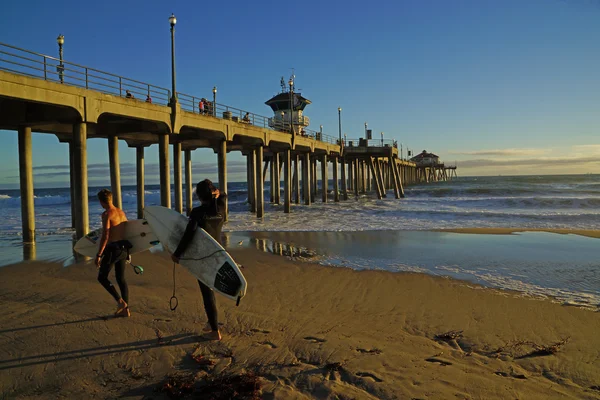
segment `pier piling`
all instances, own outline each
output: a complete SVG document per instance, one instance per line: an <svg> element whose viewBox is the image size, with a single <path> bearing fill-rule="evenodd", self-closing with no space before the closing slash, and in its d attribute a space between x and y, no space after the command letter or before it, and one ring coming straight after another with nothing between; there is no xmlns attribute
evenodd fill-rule
<svg viewBox="0 0 600 400"><path fill-rule="evenodd" d="M31 127L19 127L18 132L19 164L21 207L23 242L28 243L35 243L35 221L34 200L33 179L32 150Z"/></svg>
<svg viewBox="0 0 600 400"><path fill-rule="evenodd" d="M120 177L120 167L118 149L118 136L114 135L109 135L108 140L109 165L110 173L111 190L113 195L113 203L117 208L122 208L122 199Z"/></svg>
<svg viewBox="0 0 600 400"><path fill-rule="evenodd" d="M144 146L136 146L136 177L137 211L137 218L140 219L144 218L145 196L145 179L144 172L145 174L144 155Z"/></svg>

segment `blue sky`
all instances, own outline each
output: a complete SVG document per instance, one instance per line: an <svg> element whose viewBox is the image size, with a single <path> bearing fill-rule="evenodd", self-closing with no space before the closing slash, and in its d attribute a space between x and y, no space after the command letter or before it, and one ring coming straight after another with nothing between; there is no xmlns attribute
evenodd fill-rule
<svg viewBox="0 0 600 400"><path fill-rule="evenodd" d="M337 135L337 106L343 107L343 131L350 138L362 135L365 120L378 138L379 132L416 151L425 149L437 153L448 163L458 162L460 175L579 173L600 173L600 46L600 1L591 0L465 0L252 2L231 1L227 3L180 0L168 2L83 2L67 0L57 3L37 1L11 3L10 15L0 26L0 41L41 53L57 56L56 35L65 35L65 60L170 88L170 39L168 18L173 11L177 17L176 35L177 91L211 98L213 85L218 87L218 102L270 116L272 112L263 102L278 92L280 76L288 78L294 67L297 88L313 103L304 111L311 119L312 130L323 124L325 133ZM67 164L69 150L52 135L33 134L36 187L58 185L68 182L68 175L47 175L61 169L42 167ZM17 133L3 130L0 151L0 188L18 184ZM87 159L98 166L91 184L106 184L108 163L107 142L95 138ZM195 178L216 176L216 156L209 150L197 150L193 155ZM135 162L135 152L120 142L120 159L123 164ZM147 149L147 164L157 163L156 145ZM239 153L230 153L229 165L236 168L243 159ZM230 180L244 180L245 172L230 174ZM133 175L124 173L123 184L133 183ZM149 173L147 183L156 183L158 178Z"/></svg>

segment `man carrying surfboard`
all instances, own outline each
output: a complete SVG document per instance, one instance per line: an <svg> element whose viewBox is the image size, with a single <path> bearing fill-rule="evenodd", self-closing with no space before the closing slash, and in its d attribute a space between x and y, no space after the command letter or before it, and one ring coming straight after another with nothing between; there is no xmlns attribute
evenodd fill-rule
<svg viewBox="0 0 600 400"><path fill-rule="evenodd" d="M101 205L105 210L102 215L102 234L99 244L98 252L96 256L95 263L99 271L98 280L102 285L113 297L117 302L117 310L114 316L123 317L130 317L130 312L128 305L128 286L124 276L125 268L125 261L128 255L128 249L131 248L131 244L128 240L124 240L124 229L127 218L124 212L113 205L113 198L111 190L103 189L98 194L98 198ZM120 289L121 295L118 294L115 288L108 279L108 275L114 264L115 268L115 276Z"/></svg>
<svg viewBox="0 0 600 400"><path fill-rule="evenodd" d="M201 205L192 210L189 217L189 221L184 234L179 243L178 247L173 253L171 257L174 262L178 264L181 256L185 252L186 248L192 240L197 229L202 228L221 245L221 232L224 220L220 211L224 208L226 195L221 193L208 178L197 184L196 189L197 198L201 201ZM212 331L209 334L209 338L215 340L221 340L222 337L218 327L218 315L215 296L213 290L199 280L198 281L203 298L205 311Z"/></svg>

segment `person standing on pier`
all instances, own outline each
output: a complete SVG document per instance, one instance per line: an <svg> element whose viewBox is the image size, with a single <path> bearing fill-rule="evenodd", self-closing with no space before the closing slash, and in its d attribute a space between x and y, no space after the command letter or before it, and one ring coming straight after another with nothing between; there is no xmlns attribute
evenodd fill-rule
<svg viewBox="0 0 600 400"><path fill-rule="evenodd" d="M201 201L201 205L192 210L189 217L189 221L184 234L177 248L173 253L171 257L173 261L178 264L188 245L192 240L197 229L202 228L220 244L222 245L221 232L224 220L220 210L224 209L226 194L220 192L209 179L205 179L197 184L196 191L197 198ZM222 337L218 327L218 315L214 291L198 279L198 283L203 297L205 311L211 328L209 338L213 340L221 340Z"/></svg>
<svg viewBox="0 0 600 400"><path fill-rule="evenodd" d="M99 243L98 253L96 256L95 263L99 271L98 280L101 284L113 297L117 302L117 309L114 316L121 317L130 317L130 312L128 302L128 286L124 276L125 270L125 261L128 256L128 251L132 246L128 240L124 240L124 224L127 220L125 213L120 209L114 206L112 192L106 189L102 189L98 194L99 203L105 210L102 215L102 236ZM108 279L108 275L114 265L115 269L115 275L121 294L119 295L112 284Z"/></svg>

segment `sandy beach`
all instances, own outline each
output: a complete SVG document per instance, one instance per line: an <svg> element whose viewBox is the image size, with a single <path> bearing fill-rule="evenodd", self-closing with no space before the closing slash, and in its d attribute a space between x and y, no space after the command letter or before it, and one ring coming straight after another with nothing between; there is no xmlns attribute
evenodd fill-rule
<svg viewBox="0 0 600 400"><path fill-rule="evenodd" d="M203 398L232 398L219 382L241 376L251 384L237 385L239 398L305 399L309 398L358 399L600 399L600 314L453 280L420 274L365 271L320 266L250 249L232 251L249 283L249 290L239 307L223 297L217 297L224 340L212 343L201 336L206 323L200 292L194 279L181 266L176 268L176 294L180 305L174 313L168 309L173 287L173 269L164 253L136 255L135 261L146 268L143 277L127 270L132 318L112 319L113 301L96 280L96 269L88 263L68 267L37 261L0 268L0 297L5 310L0 317L0 398L108 398L153 399L166 398L179 387ZM221 397L207 394L216 387Z"/></svg>

